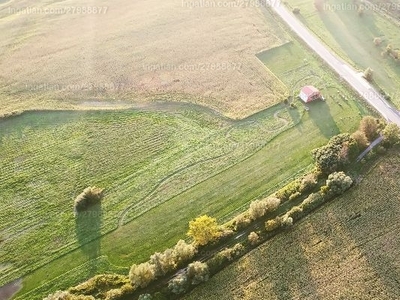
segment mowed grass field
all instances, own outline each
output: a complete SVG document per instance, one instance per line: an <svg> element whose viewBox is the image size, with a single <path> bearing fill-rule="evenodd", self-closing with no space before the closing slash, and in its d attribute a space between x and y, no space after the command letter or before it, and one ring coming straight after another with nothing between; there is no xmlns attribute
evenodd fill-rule
<svg viewBox="0 0 400 300"><path fill-rule="evenodd" d="M90 100L137 102L156 100L167 100L197 103L214 108L232 118L241 118L263 109L282 100L285 94L285 89L272 73L261 65L254 55L262 50L285 42L271 17L267 18L258 7L233 1L208 1L208 6L194 5L200 1L165 0L161 3L156 0L130 1L126 0L84 1L73 0L63 1L10 1L0 1L0 67L2 71L0 77L0 114L16 110L37 109L80 109L79 103ZM223 7L216 6L220 2L224 3Z"/></svg>
<svg viewBox="0 0 400 300"><path fill-rule="evenodd" d="M394 104L400 108L400 60L396 60L391 57L382 57L381 53L385 50L386 46L390 44L393 49L400 50L400 23L394 21L390 18L386 17L374 10L372 4L369 5L370 9L365 9L363 15L359 16L356 9L354 9L354 2L350 0L336 1L323 1L322 10L318 12L312 0L290 0L288 2L290 7L296 7L300 8L301 13L298 17L305 25L335 52L362 72L368 67L372 68L374 72L374 79L378 85L386 91L391 97ZM375 37L380 37L383 43L379 46L375 46L373 42ZM385 7L385 3L377 3L374 7Z"/></svg>
<svg viewBox="0 0 400 300"><path fill-rule="evenodd" d="M66 288L99 273L107 271L127 273L130 265L147 259L151 253L172 246L179 238L185 238L188 221L202 214L209 214L224 222L243 210L251 200L272 192L300 173L305 172L312 164L309 150L326 142L329 137L341 131L353 131L357 126L361 115L368 112L352 99L344 110L333 101L314 103L307 115L301 108L289 109L282 105L277 105L241 121L233 121L201 109L184 105L180 108L145 111L59 112L37 112L24 114L1 123L1 210L2 222L1 233L2 245L1 249L2 283L23 276L23 287L16 299L39 299L51 291ZM96 185L107 189L101 210L88 213L87 220L74 218L73 200L87 185ZM327 130L326 124L335 125Z"/></svg>
<svg viewBox="0 0 400 300"><path fill-rule="evenodd" d="M398 216L400 212L400 193L398 181L400 174L400 156L398 152L392 152L382 159L359 183L343 196L332 201L301 221L288 231L273 238L240 259L194 290L184 300L195 299L305 299L398 299L400 292L399 278L400 270L400 240L398 236L399 224Z"/></svg>

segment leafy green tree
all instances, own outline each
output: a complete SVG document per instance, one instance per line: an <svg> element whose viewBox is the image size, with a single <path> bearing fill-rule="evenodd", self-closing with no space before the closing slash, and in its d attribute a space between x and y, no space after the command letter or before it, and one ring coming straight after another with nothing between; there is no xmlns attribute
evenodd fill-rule
<svg viewBox="0 0 400 300"><path fill-rule="evenodd" d="M352 184L353 180L343 172L334 172L328 176L328 178L326 182L326 186L328 187L330 193L337 195L343 194Z"/></svg>
<svg viewBox="0 0 400 300"><path fill-rule="evenodd" d="M352 137L356 142L360 150L366 149L368 147L369 143L367 138L364 132L360 130L358 130L351 135Z"/></svg>
<svg viewBox="0 0 400 300"><path fill-rule="evenodd" d="M397 125L393 123L388 123L390 124L387 124L382 133L383 135L384 140L383 140L386 145L391 146L400 143L400 129Z"/></svg>
<svg viewBox="0 0 400 300"><path fill-rule="evenodd" d="M205 245L218 239L221 235L221 230L217 223L216 219L208 216L207 215L203 215L189 222L189 230L187 234L189 236L194 240L196 244L201 245Z"/></svg>
<svg viewBox="0 0 400 300"><path fill-rule="evenodd" d="M351 160L355 158L358 152L357 142L347 133L343 133L335 136L331 138L327 145L312 150L312 155L315 161L318 168L324 173L328 174L338 170L343 167Z"/></svg>
<svg viewBox="0 0 400 300"><path fill-rule="evenodd" d="M371 116L367 116L363 117L360 123L359 130L363 132L365 135L368 141L371 142L377 138L379 134L378 131L378 120L375 118Z"/></svg>
<svg viewBox="0 0 400 300"><path fill-rule="evenodd" d="M369 67L364 71L363 76L367 81L371 82L373 78L373 69Z"/></svg>

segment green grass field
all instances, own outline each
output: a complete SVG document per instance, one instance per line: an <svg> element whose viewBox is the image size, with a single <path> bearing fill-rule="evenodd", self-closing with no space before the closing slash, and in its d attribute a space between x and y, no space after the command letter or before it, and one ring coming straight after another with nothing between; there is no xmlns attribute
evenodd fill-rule
<svg viewBox="0 0 400 300"><path fill-rule="evenodd" d="M391 44L394 49L400 49L400 34L399 25L394 23L391 19L383 16L372 9L366 10L362 17L358 16L357 10L348 8L354 6L353 0L345 0L340 2L328 1L324 2L322 11L318 12L312 0L289 0L290 7L296 7L300 8L301 12L299 19L324 42L335 52L358 69L363 72L367 67L371 67L374 71L374 78L377 84L385 90L392 98L394 104L400 107L400 60L395 60L390 57L383 58L380 53L384 51L387 45ZM379 46L375 46L373 42L375 37L381 38L383 43Z"/></svg>
<svg viewBox="0 0 400 300"><path fill-rule="evenodd" d="M19 294L21 299L38 299L51 290L65 288L106 269L123 272L133 263L146 260L151 253L170 246L183 237L189 220L205 212L224 222L244 209L250 201L281 186L311 164L310 150L326 141L329 136L341 131L354 130L365 110L360 111L355 100L344 109L334 103L314 103L309 114L302 117L302 109L288 109L280 104L246 119L235 122L187 109L180 109L176 113L127 111L109 112L39 112L29 113L2 122L1 153L1 215L4 220L1 229L2 244L1 255L3 283L20 276L24 276L24 286ZM107 189L101 212L93 212L88 216L89 229L85 223L75 219L72 209L73 198L87 185L96 185ZM341 118L347 120L334 123Z"/></svg>
<svg viewBox="0 0 400 300"><path fill-rule="evenodd" d="M290 231L276 236L240 259L191 292L183 299L227 299L348 299L397 299L400 292L398 281L400 266L398 259L400 252L400 240L398 236L400 204L398 179L400 175L400 156L397 150L385 157L363 177L361 182L343 196L333 200L295 225Z"/></svg>

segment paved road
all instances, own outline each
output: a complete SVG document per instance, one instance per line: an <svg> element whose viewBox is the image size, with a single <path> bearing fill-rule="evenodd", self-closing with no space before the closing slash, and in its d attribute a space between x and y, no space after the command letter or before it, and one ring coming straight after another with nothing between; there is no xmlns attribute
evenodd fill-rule
<svg viewBox="0 0 400 300"><path fill-rule="evenodd" d="M387 120L387 121L395 123L400 127L400 113L385 100L382 95L375 90L362 76L362 75L334 54L329 51L326 46L305 27L282 3L276 1L271 7L290 27L296 34L308 44L310 48L314 50L317 54L357 92Z"/></svg>

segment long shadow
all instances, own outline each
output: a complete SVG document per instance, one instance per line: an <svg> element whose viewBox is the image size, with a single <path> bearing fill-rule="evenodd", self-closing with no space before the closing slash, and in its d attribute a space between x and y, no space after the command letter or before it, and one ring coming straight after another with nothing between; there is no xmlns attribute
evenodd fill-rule
<svg viewBox="0 0 400 300"><path fill-rule="evenodd" d="M400 291L400 239L398 234L399 228L398 216L400 213L399 196L394 192L398 186L398 181L396 180L400 175L400 168L398 165L398 159L393 159L379 165L361 184L357 189L362 190L366 185L376 185L372 188L368 188L368 197L355 197L351 200L361 204L358 207L359 218L355 219L349 219L344 225L348 234L355 242L368 265L371 268L376 280L381 282L383 288L395 299L399 299ZM383 179L373 183L376 176L383 176ZM379 183L384 181L387 183L383 185ZM346 209L345 206L343 209L345 214Z"/></svg>
<svg viewBox="0 0 400 300"><path fill-rule="evenodd" d="M76 225L75 229L77 238L81 249L87 257L89 264L89 268L88 270L89 276L94 276L97 271L97 266L94 260L101 255L101 243L99 237L101 236L102 214L101 204L97 204L90 207L83 211L76 213L75 220Z"/></svg>
<svg viewBox="0 0 400 300"><path fill-rule="evenodd" d="M319 298L315 282L310 270L308 260L301 245L301 233L299 233L297 228L292 228L292 232L286 233L289 238L282 239L286 242L286 245L278 243L283 249L277 249L280 253L280 258L281 262L277 264L271 264L270 268L272 268L268 274L268 279L272 284L272 289L275 295L278 300L297 299L310 299L310 295L315 300L319 300Z"/></svg>
<svg viewBox="0 0 400 300"><path fill-rule="evenodd" d="M340 131L334 119L331 114L330 109L328 105L325 101L316 100L306 105L309 109L308 113L313 123L318 127L320 131L325 137L329 138L341 132Z"/></svg>

